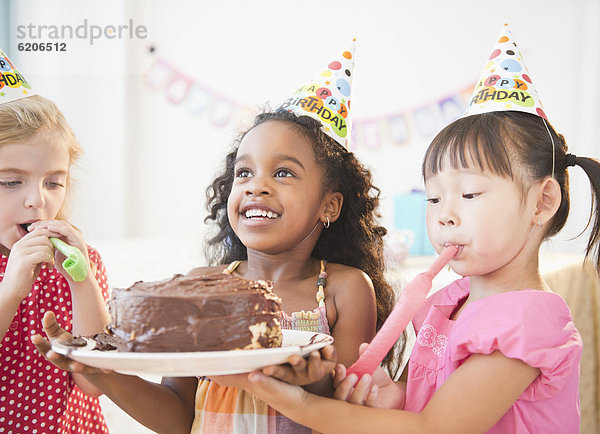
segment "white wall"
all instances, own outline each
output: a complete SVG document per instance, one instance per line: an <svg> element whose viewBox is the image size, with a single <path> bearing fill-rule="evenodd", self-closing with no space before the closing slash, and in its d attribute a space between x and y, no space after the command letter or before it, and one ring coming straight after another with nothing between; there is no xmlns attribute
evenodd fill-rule
<svg viewBox="0 0 600 434"><path fill-rule="evenodd" d="M207 115L191 115L187 104L170 104L163 90L152 89L142 80L156 58L166 59L177 71L242 105L256 108L266 101L279 102L304 82L355 36L358 44L352 107L355 120L380 119L397 112L410 112L475 83L502 24L508 20L552 124L566 136L572 152L599 158L600 90L596 81L600 73L600 8L598 0L562 1L558 0L452 1L308 1L297 3L274 1L134 1L12 0L12 24L80 24L85 20L100 25L135 23L148 27L147 39L98 40L92 45L82 40L68 40L68 53L17 53L16 44L21 41L13 33L10 50L16 63L41 94L59 102L86 150L76 175L79 180L72 221L83 230L90 242L131 237L156 238L174 237L198 243L203 233L204 193L236 132L236 121L223 128L215 127ZM383 190L384 224L392 224L391 196L420 186L419 166L429 139L413 134L409 142L399 146L384 140L377 149L358 146L355 153L374 170L376 182ZM550 248L559 251L582 251L583 241L567 244L560 241L576 235L585 225L589 204L588 180L575 167L572 185L572 220ZM149 42L157 48L153 56L146 53Z"/></svg>
<svg viewBox="0 0 600 434"><path fill-rule="evenodd" d="M49 37L38 38L37 26L82 26L84 21L108 24L122 22L125 12L123 3L117 0L98 2L21 0L11 2L11 36L10 53L14 62L38 93L55 101L65 114L84 149L84 156L79 162L74 172L73 223L82 229L88 239L125 236L126 194L127 177L132 175L127 169L126 116L130 109L125 105L127 72L125 58L127 44L116 40L98 40L91 46L88 39L53 39ZM67 51L35 52L19 51L18 43L51 42L64 42ZM33 37L29 37L29 30L25 29L27 37L19 38L18 26L35 25ZM44 28L41 36L50 35Z"/></svg>

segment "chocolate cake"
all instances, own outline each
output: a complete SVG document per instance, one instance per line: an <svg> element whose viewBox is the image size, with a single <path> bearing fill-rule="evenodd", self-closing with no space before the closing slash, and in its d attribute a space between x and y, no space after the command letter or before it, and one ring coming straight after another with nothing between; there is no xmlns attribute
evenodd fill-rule
<svg viewBox="0 0 600 434"><path fill-rule="evenodd" d="M252 281L220 273L201 276L190 276L176 275L169 279L153 282L137 282L129 288L113 290L110 302L112 322L108 329L117 338L118 351L137 352L186 352L265 348L280 347L282 338L278 317L281 311L280 300L272 291L272 284L264 281Z"/></svg>
<svg viewBox="0 0 600 434"><path fill-rule="evenodd" d="M81 348L81 349L89 347L90 350L99 351L109 351L116 350L117 348L116 338L109 334L103 332L84 337L80 336L73 336L69 339L60 342L60 344L67 347L71 347L76 349Z"/></svg>

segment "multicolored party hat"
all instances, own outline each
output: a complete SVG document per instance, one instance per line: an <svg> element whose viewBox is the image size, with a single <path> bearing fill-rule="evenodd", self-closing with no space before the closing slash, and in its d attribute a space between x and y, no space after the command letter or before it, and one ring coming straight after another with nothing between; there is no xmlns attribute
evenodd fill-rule
<svg viewBox="0 0 600 434"><path fill-rule="evenodd" d="M314 75L309 83L301 87L289 98L283 102L279 108L287 109L300 116L307 115L321 122L325 133L331 137L345 149L349 150L349 141L351 134L351 121L349 113L354 64L355 42L354 39L349 48L343 51L324 68Z"/></svg>
<svg viewBox="0 0 600 434"><path fill-rule="evenodd" d="M0 48L0 104L31 96L38 94L30 88L31 87L24 77L17 69L5 53Z"/></svg>
<svg viewBox="0 0 600 434"><path fill-rule="evenodd" d="M522 55L509 29L508 24L504 24L493 50L472 95L463 117L487 112L512 110L530 113L547 119L538 94L523 60Z"/></svg>

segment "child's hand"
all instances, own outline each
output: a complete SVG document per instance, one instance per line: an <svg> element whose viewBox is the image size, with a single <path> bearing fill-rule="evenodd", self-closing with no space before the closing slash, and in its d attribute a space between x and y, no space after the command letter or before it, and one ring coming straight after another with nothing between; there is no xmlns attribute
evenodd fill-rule
<svg viewBox="0 0 600 434"><path fill-rule="evenodd" d="M323 348L320 353L317 351L312 352L307 360L299 356L289 356L287 364L269 366L262 369L262 373L268 376L271 376L292 384L305 385L315 383L331 372L337 360L335 348L330 345ZM218 376L209 376L211 380L223 386L235 387L251 392L252 385L248 380L248 374L238 374Z"/></svg>
<svg viewBox="0 0 600 434"><path fill-rule="evenodd" d="M50 236L58 238L70 245L79 249L86 259L87 267L89 267L89 258L85 241L80 231L76 229L64 220L41 220L31 224L29 228L30 231L42 228L46 229L51 234ZM55 268L68 280L71 287L77 284L65 270L62 266L62 262L67 258L62 253L57 250L54 251L55 259Z"/></svg>
<svg viewBox="0 0 600 434"><path fill-rule="evenodd" d="M6 290L13 294L21 300L27 297L38 274L42 263L54 264L54 250L52 244L48 238L52 233L46 229L38 228L29 232L14 244L10 252L4 278L2 283Z"/></svg>
<svg viewBox="0 0 600 434"><path fill-rule="evenodd" d="M30 338L39 352L49 361L59 368L73 373L92 374L107 373L112 371L95 368L78 362L57 353L51 350L51 342L58 341L65 341L73 337L70 333L60 327L53 312L49 311L44 314L42 322L44 330L50 341L46 340L39 334L34 335Z"/></svg>
<svg viewBox="0 0 600 434"><path fill-rule="evenodd" d="M271 406L277 409L284 414L290 411L290 409L297 409L302 406L303 402L310 394L301 387L296 385L292 385L281 381L271 377L266 376L259 371L255 371L247 374L248 381L250 386L247 390L258 398L266 402Z"/></svg>
<svg viewBox="0 0 600 434"><path fill-rule="evenodd" d="M249 383L247 377L248 373L242 373L240 374L236 374L216 376L207 376L210 380L222 386L232 387L249 391Z"/></svg>
<svg viewBox="0 0 600 434"><path fill-rule="evenodd" d="M275 377L290 384L305 385L315 383L331 373L337 362L337 356L335 348L331 345L327 345L320 351L312 351L307 359L297 355L290 356L286 364L265 367L261 370L264 375Z"/></svg>
<svg viewBox="0 0 600 434"><path fill-rule="evenodd" d="M357 374L351 374L346 377L346 368L340 364L335 368L334 383L335 390L334 398L352 403L371 407L401 409L404 407L405 390L402 384L396 384L380 366L376 369L372 376L367 374L363 375L359 382ZM361 355L369 345L363 342L360 347L359 351Z"/></svg>

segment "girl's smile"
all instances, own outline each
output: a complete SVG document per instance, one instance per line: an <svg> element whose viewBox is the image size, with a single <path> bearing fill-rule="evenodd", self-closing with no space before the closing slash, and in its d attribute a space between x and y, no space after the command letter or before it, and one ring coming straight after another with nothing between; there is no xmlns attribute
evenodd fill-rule
<svg viewBox="0 0 600 434"><path fill-rule="evenodd" d="M255 127L245 135L239 147L234 168L234 180L228 200L228 217L233 230L247 248L269 253L288 250L304 241L319 222L325 196L322 181L322 172L316 162L311 142L307 139L291 124L280 121L269 121Z"/></svg>
<svg viewBox="0 0 600 434"><path fill-rule="evenodd" d="M281 213L268 206L263 203L256 201L250 201L243 204L240 210L240 214L242 215L244 224L250 225L254 227L269 225L274 223L281 217Z"/></svg>

